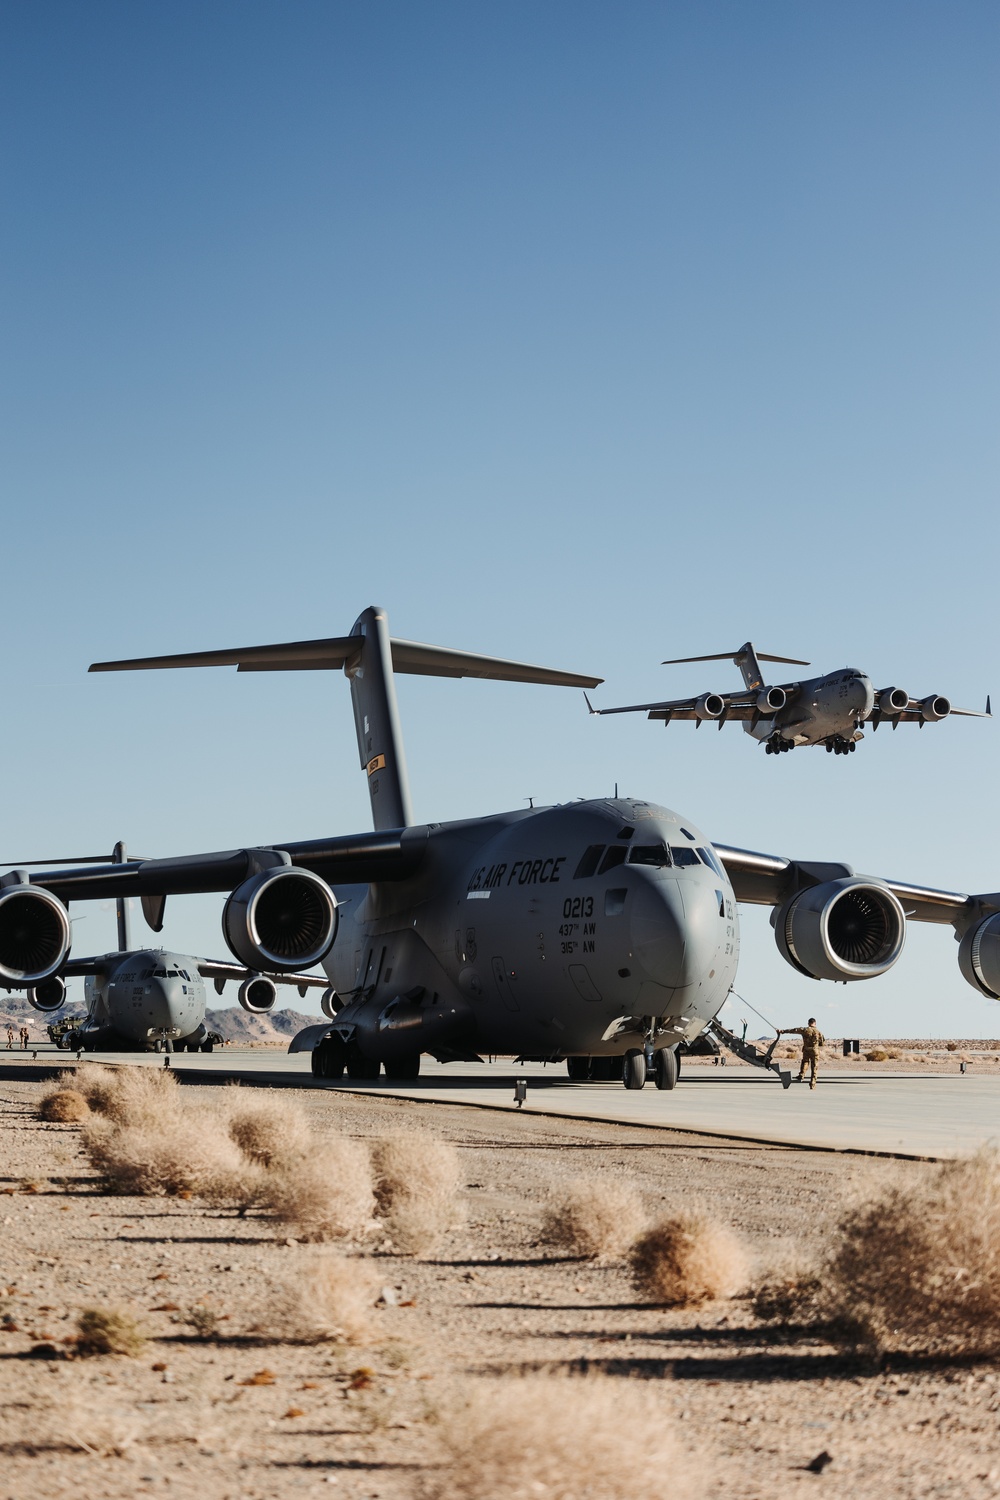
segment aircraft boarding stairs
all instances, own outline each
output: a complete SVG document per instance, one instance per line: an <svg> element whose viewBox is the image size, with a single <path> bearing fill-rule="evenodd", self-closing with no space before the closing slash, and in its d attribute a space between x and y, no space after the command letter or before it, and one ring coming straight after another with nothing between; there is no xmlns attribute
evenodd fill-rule
<svg viewBox="0 0 1000 1500"><path fill-rule="evenodd" d="M791 1083L791 1073L772 1060L774 1049L778 1040L777 1036L766 1052L762 1052L754 1045L739 1038L715 1018L706 1029L708 1033L715 1037L724 1047L749 1065L775 1072L780 1080L783 1089L789 1088Z"/></svg>

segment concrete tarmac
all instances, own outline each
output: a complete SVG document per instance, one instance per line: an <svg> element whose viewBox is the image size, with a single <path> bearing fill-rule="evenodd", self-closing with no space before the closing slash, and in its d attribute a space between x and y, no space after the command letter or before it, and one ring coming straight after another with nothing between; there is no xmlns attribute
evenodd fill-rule
<svg viewBox="0 0 1000 1500"><path fill-rule="evenodd" d="M217 1082L240 1078L255 1085L332 1089L511 1110L516 1078L527 1081L527 1099L522 1112L675 1129L798 1147L936 1159L968 1154L981 1146L1000 1143L1000 1077L952 1074L930 1075L829 1073L814 1089L794 1083L785 1091L773 1073L686 1064L677 1089L660 1093L650 1081L643 1091L628 1092L619 1084L571 1084L562 1065L497 1063L440 1065L425 1057L419 1081L404 1084L316 1081L311 1075L308 1055L228 1048L210 1054L174 1054L170 1065L191 1081ZM163 1066L162 1056L109 1054L94 1060ZM74 1059L47 1049L38 1061L66 1063ZM31 1065L13 1055L7 1076Z"/></svg>

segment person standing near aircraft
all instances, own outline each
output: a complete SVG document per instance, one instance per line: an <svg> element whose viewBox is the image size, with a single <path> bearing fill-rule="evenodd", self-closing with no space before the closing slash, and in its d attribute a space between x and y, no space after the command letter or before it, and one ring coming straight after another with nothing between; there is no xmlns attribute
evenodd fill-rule
<svg viewBox="0 0 1000 1500"><path fill-rule="evenodd" d="M825 1038L817 1027L816 1018L809 1018L808 1023L805 1027L787 1028L779 1029L779 1035L788 1034L799 1034L802 1038L802 1050L798 1081L802 1082L808 1065L810 1072L810 1088L814 1089L816 1085L819 1048L825 1044Z"/></svg>

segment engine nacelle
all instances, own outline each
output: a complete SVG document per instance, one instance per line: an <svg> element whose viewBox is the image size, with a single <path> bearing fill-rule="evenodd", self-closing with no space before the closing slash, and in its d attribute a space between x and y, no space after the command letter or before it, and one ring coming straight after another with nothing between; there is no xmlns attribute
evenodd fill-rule
<svg viewBox="0 0 1000 1500"><path fill-rule="evenodd" d="M941 695L932 695L922 700L920 705L921 717L924 722L938 722L946 718L950 715L952 707L950 700Z"/></svg>
<svg viewBox="0 0 1000 1500"><path fill-rule="evenodd" d="M324 958L337 936L339 917L336 900L327 883L311 872L289 866L281 866L255 874L235 890L226 902L222 919L223 934L232 954L250 969L292 973L308 969Z"/></svg>
<svg viewBox="0 0 1000 1500"><path fill-rule="evenodd" d="M765 716L778 712L786 706L787 694L784 689L777 687L763 688L758 694L755 703L756 709Z"/></svg>
<svg viewBox="0 0 1000 1500"><path fill-rule="evenodd" d="M0 889L0 982L27 987L35 986L55 975L65 961L71 942L71 928L66 907L44 887L13 883Z"/></svg>
<svg viewBox="0 0 1000 1500"><path fill-rule="evenodd" d="M1000 999L1000 912L984 919L967 931L961 941L959 952L959 965L964 978L988 998Z"/></svg>
<svg viewBox="0 0 1000 1500"><path fill-rule="evenodd" d="M327 1018L333 1020L343 1007L344 1002L335 990L331 987L324 990L320 1000L320 1006L323 1013Z"/></svg>
<svg viewBox="0 0 1000 1500"><path fill-rule="evenodd" d="M59 1010L65 1002L66 988L64 980L60 976L55 976L27 989L27 1001L37 1010L47 1013Z"/></svg>
<svg viewBox="0 0 1000 1500"><path fill-rule="evenodd" d="M887 886L860 878L843 878L811 887L791 899L772 916L777 946L785 960L808 977L842 982L872 978L885 972L898 960L905 941L906 921L901 903Z"/></svg>
<svg viewBox="0 0 1000 1500"><path fill-rule="evenodd" d="M268 1013L273 1009L278 994L275 983L265 976L256 975L248 978L241 983L238 993L239 1004L248 1013L256 1015Z"/></svg>
<svg viewBox="0 0 1000 1500"><path fill-rule="evenodd" d="M725 708L725 702L719 694L707 693L697 699L693 706L695 714L699 720L716 720L720 718Z"/></svg>
<svg viewBox="0 0 1000 1500"><path fill-rule="evenodd" d="M909 703L909 695L905 690L894 687L880 693L878 699L878 707L883 715L894 716L904 711Z"/></svg>

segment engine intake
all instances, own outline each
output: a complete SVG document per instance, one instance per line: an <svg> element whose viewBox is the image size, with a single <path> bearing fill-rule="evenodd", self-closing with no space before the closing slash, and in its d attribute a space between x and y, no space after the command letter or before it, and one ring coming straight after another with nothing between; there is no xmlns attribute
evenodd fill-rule
<svg viewBox="0 0 1000 1500"><path fill-rule="evenodd" d="M265 1014L273 1009L277 996L277 990L273 981L264 976L256 975L248 978L241 984L238 993L239 1005L250 1014Z"/></svg>
<svg viewBox="0 0 1000 1500"><path fill-rule="evenodd" d="M320 1006L323 1013L328 1019L333 1020L346 1003L332 987L328 987L323 992L320 999Z"/></svg>
<svg viewBox="0 0 1000 1500"><path fill-rule="evenodd" d="M0 891L0 981L27 987L35 986L54 975L65 961L71 942L71 929L67 910L57 897L43 887L13 883Z"/></svg>
<svg viewBox="0 0 1000 1500"><path fill-rule="evenodd" d="M282 972L306 970L321 960L331 947L337 935L339 916L336 900L326 882L307 870L285 866L257 873L237 888L227 900L222 917L223 934L232 954L250 969Z"/></svg>
<svg viewBox="0 0 1000 1500"><path fill-rule="evenodd" d="M777 945L784 959L808 977L842 982L875 977L887 971L898 960L905 941L906 921L902 906L888 886L858 878L844 878L817 885L792 898L772 916Z"/></svg>
<svg viewBox="0 0 1000 1500"><path fill-rule="evenodd" d="M27 990L27 1001L37 1010L47 1013L59 1010L65 1002L66 986L62 978L58 976L54 976Z"/></svg>
<svg viewBox="0 0 1000 1500"><path fill-rule="evenodd" d="M926 722L938 722L946 718L950 715L952 707L950 700L941 695L932 695L921 701L920 708L922 720Z"/></svg>
<svg viewBox="0 0 1000 1500"><path fill-rule="evenodd" d="M909 703L909 695L905 690L894 687L880 693L878 697L878 706L882 714L889 716L894 716L904 711Z"/></svg>
<svg viewBox="0 0 1000 1500"><path fill-rule="evenodd" d="M725 702L720 695L713 693L705 693L694 702L694 712L699 720L714 720L720 718L725 708Z"/></svg>
<svg viewBox="0 0 1000 1500"><path fill-rule="evenodd" d="M757 695L755 702L756 709L763 714L770 714L778 712L786 706L787 694L784 689L777 687L763 688Z"/></svg>
<svg viewBox="0 0 1000 1500"><path fill-rule="evenodd" d="M959 965L964 978L988 998L1000 999L1000 912L986 918L967 931L961 941L959 952Z"/></svg>

